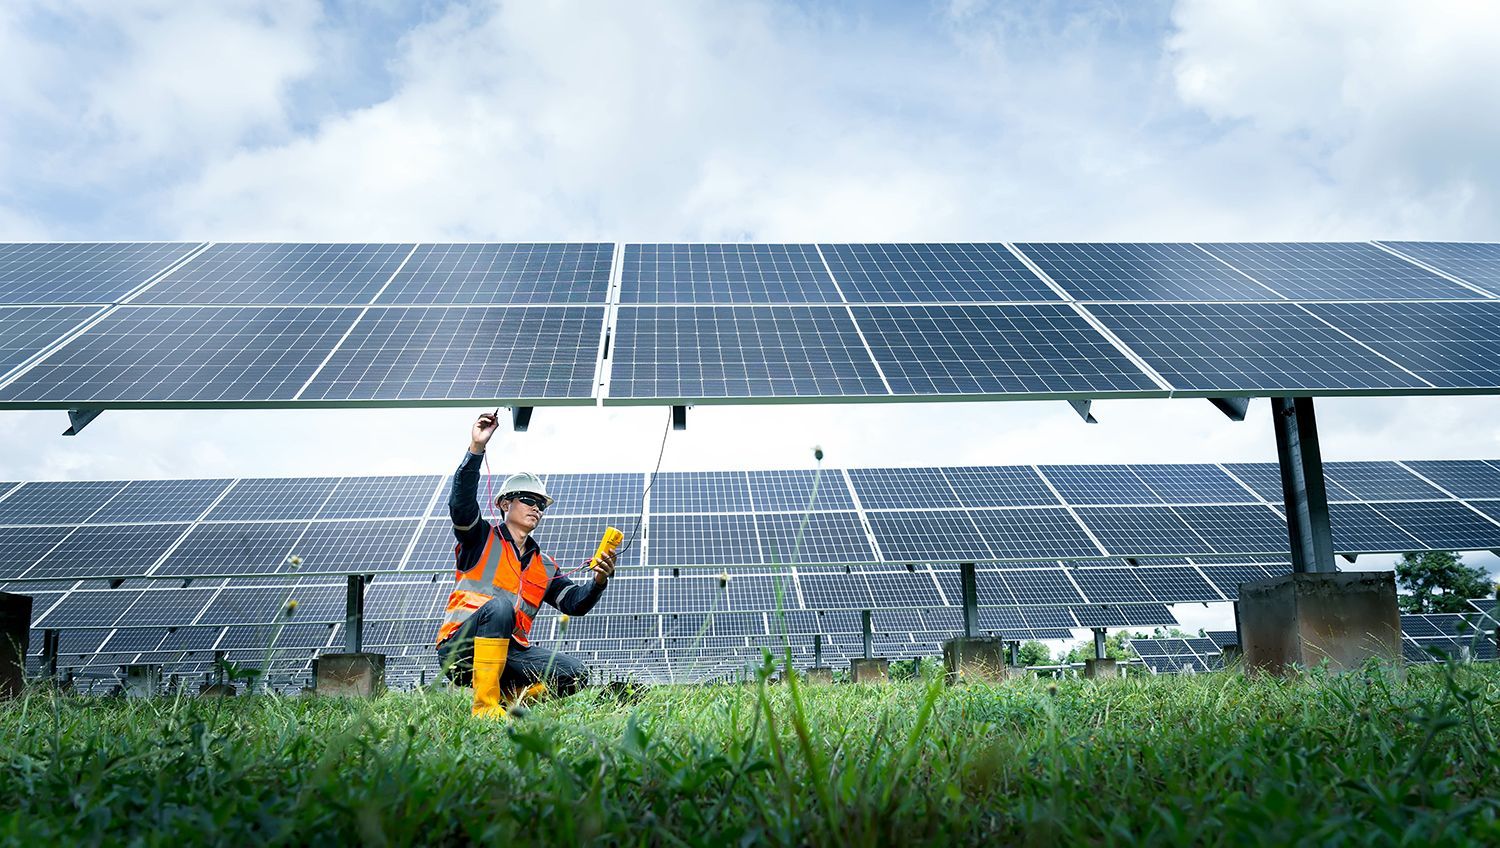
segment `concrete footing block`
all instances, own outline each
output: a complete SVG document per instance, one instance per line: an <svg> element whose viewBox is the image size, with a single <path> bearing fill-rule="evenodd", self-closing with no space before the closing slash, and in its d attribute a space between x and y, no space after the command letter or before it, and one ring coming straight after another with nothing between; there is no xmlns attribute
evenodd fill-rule
<svg viewBox="0 0 1500 848"><path fill-rule="evenodd" d="M804 678L807 683L814 684L831 684L833 681L833 670L829 667L822 667L820 666L807 668L804 673Z"/></svg>
<svg viewBox="0 0 1500 848"><path fill-rule="evenodd" d="M368 653L348 654L323 654L317 659L315 685L317 694L322 696L373 697L384 690L385 655Z"/></svg>
<svg viewBox="0 0 1500 848"><path fill-rule="evenodd" d="M1240 586L1239 614L1240 644L1246 669L1281 676L1295 669L1323 666L1336 671L1355 668L1372 658L1395 664L1401 663L1399 612L1393 572L1296 573L1247 583Z"/></svg>
<svg viewBox="0 0 1500 848"><path fill-rule="evenodd" d="M1004 680L1006 673L1005 650L1003 641L997 638L975 637L959 637L947 641L942 645L946 677L948 683L971 682L998 682Z"/></svg>
<svg viewBox="0 0 1500 848"><path fill-rule="evenodd" d="M851 660L851 683L862 683L883 684L889 682L889 660L884 658L857 658Z"/></svg>
<svg viewBox="0 0 1500 848"><path fill-rule="evenodd" d="M32 597L25 595L0 592L0 700L20 696L24 685L26 658L29 647L29 628L32 617Z"/></svg>
<svg viewBox="0 0 1500 848"><path fill-rule="evenodd" d="M125 677L123 685L123 694L128 698L151 698L161 694L162 666L158 664L127 664L125 668Z"/></svg>
<svg viewBox="0 0 1500 848"><path fill-rule="evenodd" d="M1105 658L1089 658L1085 660L1084 677L1088 679L1105 679L1116 678L1120 676L1116 660Z"/></svg>

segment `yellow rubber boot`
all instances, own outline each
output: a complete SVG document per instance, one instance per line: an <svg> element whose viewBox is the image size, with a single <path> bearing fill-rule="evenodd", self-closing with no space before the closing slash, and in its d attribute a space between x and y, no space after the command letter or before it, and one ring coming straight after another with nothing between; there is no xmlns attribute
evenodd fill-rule
<svg viewBox="0 0 1500 848"><path fill-rule="evenodd" d="M473 681L474 688L473 715L477 717L504 718L507 710L500 700L500 678L507 660L509 644L509 638L497 638L475 637L474 642Z"/></svg>

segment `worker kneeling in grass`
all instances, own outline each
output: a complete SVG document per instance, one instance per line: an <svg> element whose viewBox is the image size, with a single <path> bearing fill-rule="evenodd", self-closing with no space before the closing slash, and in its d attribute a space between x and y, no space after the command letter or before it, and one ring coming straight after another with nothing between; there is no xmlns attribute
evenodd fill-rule
<svg viewBox="0 0 1500 848"><path fill-rule="evenodd" d="M584 615L596 604L613 573L616 554L612 550L595 559L592 582L576 584L540 548L534 533L545 509L553 503L540 479L530 474L514 474L505 481L495 502L504 522L494 527L483 517L476 498L486 445L498 427L498 411L481 415L472 428L470 448L454 476L448 502L457 540L456 586L449 598L446 616L438 632L437 650L440 662L453 681L474 687L473 714L479 716L502 717L510 704L537 697L552 689L561 695L570 694L586 684L587 670L575 657L531 646L528 633L542 602L549 603L567 615Z"/></svg>

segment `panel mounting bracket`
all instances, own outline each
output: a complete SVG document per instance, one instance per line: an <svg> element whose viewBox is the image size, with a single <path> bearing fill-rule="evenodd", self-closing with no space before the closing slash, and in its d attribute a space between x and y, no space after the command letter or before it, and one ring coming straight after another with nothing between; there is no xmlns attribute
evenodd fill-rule
<svg viewBox="0 0 1500 848"><path fill-rule="evenodd" d="M1231 420L1236 422L1245 420L1251 398L1246 397L1212 397L1207 400Z"/></svg>
<svg viewBox="0 0 1500 848"><path fill-rule="evenodd" d="M71 426L61 435L70 436L75 436L86 426L101 414L104 410L100 408L84 408L80 409L68 409L67 412Z"/></svg>
<svg viewBox="0 0 1500 848"><path fill-rule="evenodd" d="M529 406L519 406L515 407L511 407L513 428L514 432L525 432L528 430L534 408Z"/></svg>
<svg viewBox="0 0 1500 848"><path fill-rule="evenodd" d="M682 431L686 429L686 415L688 407L684 405L674 405L672 408L672 429Z"/></svg>
<svg viewBox="0 0 1500 848"><path fill-rule="evenodd" d="M1092 400L1069 400L1068 402L1074 410L1086 423L1093 424L1098 423L1096 418L1090 413Z"/></svg>

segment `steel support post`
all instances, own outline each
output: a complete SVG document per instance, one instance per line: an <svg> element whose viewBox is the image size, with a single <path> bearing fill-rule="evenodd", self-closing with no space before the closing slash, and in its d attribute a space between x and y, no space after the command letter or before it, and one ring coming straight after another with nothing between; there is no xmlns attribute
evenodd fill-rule
<svg viewBox="0 0 1500 848"><path fill-rule="evenodd" d="M1271 398L1273 417L1291 548L1293 571L1299 573L1337 572L1334 561L1325 483L1311 398Z"/></svg>
<svg viewBox="0 0 1500 848"><path fill-rule="evenodd" d="M347 578L345 636L345 652L352 654L362 653L362 628L364 619L363 578L359 575L349 575Z"/></svg>
<svg viewBox="0 0 1500 848"><path fill-rule="evenodd" d="M1106 628L1093 628L1094 653L1096 659L1107 659L1106 644Z"/></svg>
<svg viewBox="0 0 1500 848"><path fill-rule="evenodd" d="M974 563L962 563L960 569L961 597L962 601L964 636L968 638L974 637L979 630L978 615L976 567Z"/></svg>
<svg viewBox="0 0 1500 848"><path fill-rule="evenodd" d="M814 634L813 640L814 658L814 667L821 667L822 649L822 634Z"/></svg>
<svg viewBox="0 0 1500 848"><path fill-rule="evenodd" d="M872 612L865 609L862 613L863 657L863 658L868 659L872 658L873 652L873 643Z"/></svg>

